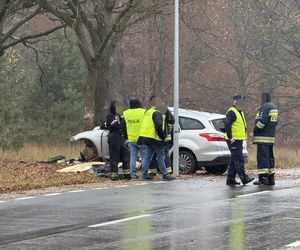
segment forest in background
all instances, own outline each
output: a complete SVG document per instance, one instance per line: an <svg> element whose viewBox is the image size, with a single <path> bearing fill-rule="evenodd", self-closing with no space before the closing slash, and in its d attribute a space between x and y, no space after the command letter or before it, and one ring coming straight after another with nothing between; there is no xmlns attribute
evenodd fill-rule
<svg viewBox="0 0 300 250"><path fill-rule="evenodd" d="M126 105L130 96L136 96L145 101L152 94L161 95L171 107L173 96L173 8L172 1L162 4L157 1L97 1L29 1L5 0L0 6L0 51L4 52L0 59L0 132L2 149L19 148L28 143L41 144L54 144L68 141L71 135L99 124L111 99L118 99ZM258 1L254 0L203 0L193 1L182 1L180 11L180 107L219 113L225 113L231 102L231 95L242 94L247 96L246 114L251 132L257 108L259 107L261 91L269 91L280 112L278 131L278 141L283 145L291 146L299 145L300 99L299 65L300 59L300 8L298 1L290 0L283 1L275 0ZM103 2L112 4L102 6Z"/></svg>

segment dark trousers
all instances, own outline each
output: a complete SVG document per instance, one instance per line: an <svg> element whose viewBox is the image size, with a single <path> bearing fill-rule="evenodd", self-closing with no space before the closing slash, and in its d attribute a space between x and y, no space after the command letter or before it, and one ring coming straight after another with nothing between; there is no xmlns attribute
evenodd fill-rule
<svg viewBox="0 0 300 250"><path fill-rule="evenodd" d="M257 145L257 167L260 171L261 170L273 169L275 165L275 160L273 150L273 144L266 144L260 143L258 144Z"/></svg>
<svg viewBox="0 0 300 250"><path fill-rule="evenodd" d="M117 175L118 173L118 162L122 162L123 173L126 174L130 174L129 165L130 159L130 155L128 147L124 145L124 139L121 133L114 132L110 132L108 136L109 153L110 161L110 166L111 174L113 175Z"/></svg>
<svg viewBox="0 0 300 250"><path fill-rule="evenodd" d="M231 154L231 158L230 165L228 169L228 175L227 179L231 181L235 180L236 175L237 173L239 177L242 181L243 180L248 176L245 173L245 163L243 153L243 142L242 140L238 140L231 144L229 140L226 141Z"/></svg>

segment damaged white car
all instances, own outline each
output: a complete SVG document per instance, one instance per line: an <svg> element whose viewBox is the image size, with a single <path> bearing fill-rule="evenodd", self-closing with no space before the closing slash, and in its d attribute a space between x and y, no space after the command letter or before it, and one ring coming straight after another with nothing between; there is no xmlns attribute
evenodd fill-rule
<svg viewBox="0 0 300 250"><path fill-rule="evenodd" d="M204 168L208 173L221 174L225 173L230 162L230 152L224 138L225 115L184 109L179 109L179 124L180 128L179 137L179 172L187 174L195 172L196 170ZM105 161L109 160L109 155L107 139L108 132L107 130L103 130L98 126L93 129L93 130L80 133L72 137L73 141L85 140L86 144L88 142L93 148L94 152L96 152L99 158ZM246 162L248 155L246 141L244 144L243 152ZM169 153L172 157L172 147ZM173 108L169 108L172 112L173 112Z"/></svg>

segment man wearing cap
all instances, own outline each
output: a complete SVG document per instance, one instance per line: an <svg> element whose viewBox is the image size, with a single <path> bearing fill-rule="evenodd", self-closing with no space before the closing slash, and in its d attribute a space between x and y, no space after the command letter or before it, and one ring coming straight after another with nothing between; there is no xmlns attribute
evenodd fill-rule
<svg viewBox="0 0 300 250"><path fill-rule="evenodd" d="M276 107L271 100L269 93L263 91L262 96L262 106L260 107L256 116L255 123L254 131L253 132L254 136L253 140L254 144L257 144L257 162L258 176L258 180L253 183L255 185L275 185L275 181L274 178L275 174L274 170L275 162L273 151L273 147L275 140L275 132L278 120L278 111Z"/></svg>
<svg viewBox="0 0 300 250"><path fill-rule="evenodd" d="M234 103L229 109L226 114L225 131L225 138L228 146L231 153L231 158L230 165L228 171L227 179L226 184L232 186L241 184L235 180L236 174L238 175L244 185L254 180L254 178L249 177L245 172L245 163L243 153L243 141L247 140L247 127L245 118L242 108L243 102L245 98L241 95L237 95L233 97Z"/></svg>

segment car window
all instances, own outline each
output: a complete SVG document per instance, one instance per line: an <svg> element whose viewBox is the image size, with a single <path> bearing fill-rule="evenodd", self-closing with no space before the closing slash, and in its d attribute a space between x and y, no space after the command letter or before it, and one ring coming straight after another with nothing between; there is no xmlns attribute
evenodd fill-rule
<svg viewBox="0 0 300 250"><path fill-rule="evenodd" d="M220 118L222 119L216 119L211 121L214 127L217 131L222 132L224 133L225 131L225 120L227 119L223 118Z"/></svg>
<svg viewBox="0 0 300 250"><path fill-rule="evenodd" d="M183 130L200 130L205 128L205 126L198 120L191 118L183 117L179 117L180 128Z"/></svg>

